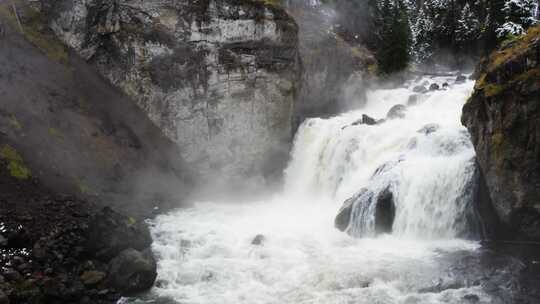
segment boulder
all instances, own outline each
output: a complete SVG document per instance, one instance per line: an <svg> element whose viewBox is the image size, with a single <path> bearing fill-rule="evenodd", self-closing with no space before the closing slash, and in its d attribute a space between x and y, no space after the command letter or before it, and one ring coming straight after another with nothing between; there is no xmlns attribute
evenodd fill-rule
<svg viewBox="0 0 540 304"><path fill-rule="evenodd" d="M254 245L262 245L264 243L265 239L266 239L264 235L258 234L258 236L257 234L253 240L252 240L251 244Z"/></svg>
<svg viewBox="0 0 540 304"><path fill-rule="evenodd" d="M445 82L442 84L442 88L445 89L449 88L449 83Z"/></svg>
<svg viewBox="0 0 540 304"><path fill-rule="evenodd" d="M401 119L405 117L406 116L406 112L407 110L405 105L398 104L398 105L393 106L389 111L387 115L387 119Z"/></svg>
<svg viewBox="0 0 540 304"><path fill-rule="evenodd" d="M363 114L362 116L362 120L364 124L369 125L373 125L377 124L377 121L373 118L367 115Z"/></svg>
<svg viewBox="0 0 540 304"><path fill-rule="evenodd" d="M126 249L131 248L138 250L145 250L151 245L152 241L149 229L144 222L121 214L108 207L106 207L92 216L89 222L89 226L86 232L86 250L92 253L98 258L104 261L107 261L116 256L122 251Z"/></svg>
<svg viewBox="0 0 540 304"><path fill-rule="evenodd" d="M355 202L360 195L360 194L352 197L346 200L343 204L343 205L338 212L334 222L334 226L339 230L344 232L345 231L346 231L350 223L352 212L354 205ZM367 189L363 189L364 193ZM363 193L362 190L361 193Z"/></svg>
<svg viewBox="0 0 540 304"><path fill-rule="evenodd" d="M440 86L436 83L434 83L430 85L429 90L431 91L435 91L440 90Z"/></svg>
<svg viewBox="0 0 540 304"><path fill-rule="evenodd" d="M149 249L142 252L131 248L123 251L116 257L109 262L109 270L107 279L107 285L111 286L123 294L128 295L148 290L152 287L157 275L157 265Z"/></svg>
<svg viewBox="0 0 540 304"><path fill-rule="evenodd" d="M464 83L467 79L467 77L462 75L458 75L456 78L455 83L460 84L460 83Z"/></svg>
<svg viewBox="0 0 540 304"><path fill-rule="evenodd" d="M20 281L23 278L19 272L12 268L5 268L2 272L2 274L7 281L14 282Z"/></svg>
<svg viewBox="0 0 540 304"><path fill-rule="evenodd" d="M85 271L80 277L80 279L84 285L88 286L92 286L97 284L103 281L107 275L103 272L97 271Z"/></svg>

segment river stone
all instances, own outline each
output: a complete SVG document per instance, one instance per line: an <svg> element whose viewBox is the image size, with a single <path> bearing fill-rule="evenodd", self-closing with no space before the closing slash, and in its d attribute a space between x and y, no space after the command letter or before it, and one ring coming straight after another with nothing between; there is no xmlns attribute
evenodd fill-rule
<svg viewBox="0 0 540 304"><path fill-rule="evenodd" d="M123 250L130 248L138 250L143 250L147 248L151 245L152 241L148 227L143 221L139 221L121 214L107 207L93 215L86 233L87 239L86 250L93 253L100 259L107 261L118 255Z"/></svg>
<svg viewBox="0 0 540 304"><path fill-rule="evenodd" d="M253 240L252 240L251 244L254 245L262 245L264 243L265 239L266 239L264 235L258 234L258 236L257 234Z"/></svg>
<svg viewBox="0 0 540 304"><path fill-rule="evenodd" d="M85 271L80 277L80 278L84 285L90 286L95 285L99 283L105 279L106 275L104 272L96 271Z"/></svg>
<svg viewBox="0 0 540 304"><path fill-rule="evenodd" d="M156 262L149 249L141 252L131 248L123 251L109 263L109 273L107 279L107 284L113 287L124 295L132 294L150 289L154 282L157 275L157 267Z"/></svg>
<svg viewBox="0 0 540 304"><path fill-rule="evenodd" d="M432 91L436 91L440 89L440 86L436 83L434 83L430 85L429 90Z"/></svg>
<svg viewBox="0 0 540 304"><path fill-rule="evenodd" d="M406 113L407 110L405 105L398 104L398 105L393 106L389 111L387 115L387 119L401 119L405 117Z"/></svg>

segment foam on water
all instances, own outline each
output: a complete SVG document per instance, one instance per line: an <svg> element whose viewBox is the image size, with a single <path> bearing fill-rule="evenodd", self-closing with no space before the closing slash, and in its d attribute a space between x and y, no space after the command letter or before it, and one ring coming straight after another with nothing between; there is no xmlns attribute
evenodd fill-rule
<svg viewBox="0 0 540 304"><path fill-rule="evenodd" d="M394 104L406 104L412 88L373 91L366 108L329 119L311 119L302 125L297 135L286 175L286 183L284 192L262 201L247 204L199 203L195 207L160 216L151 222L154 241L153 249L158 259L158 282L150 298L180 303L218 304L347 303L367 304L382 303L462 303L464 296L474 294L479 303L489 303L490 299L479 286L432 289L453 280L453 274L447 271L446 257L456 252L477 250L478 244L456 238L456 220L467 206L457 198L464 189L465 180L470 177L465 165L475 156L464 129L459 122L462 106L472 89L472 82L453 86L450 90L429 93L418 105L409 107L405 119L390 120L376 126L350 125L365 114L382 119ZM334 229L334 217L344 201L363 188L375 189L377 181L373 176L376 169L389 162L398 162L381 181L396 181L397 211L393 234L376 237L353 238ZM416 132L429 123L436 123L441 127L430 136ZM261 246L250 244L259 233L266 238ZM434 79L440 83L448 80Z"/></svg>

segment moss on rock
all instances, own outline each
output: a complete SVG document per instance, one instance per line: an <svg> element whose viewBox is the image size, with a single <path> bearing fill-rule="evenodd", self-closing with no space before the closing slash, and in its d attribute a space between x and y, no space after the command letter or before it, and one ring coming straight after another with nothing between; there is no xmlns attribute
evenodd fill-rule
<svg viewBox="0 0 540 304"><path fill-rule="evenodd" d="M0 158L4 159L7 163L7 169L12 177L19 179L27 179L31 177L31 173L30 169L28 169L24 163L23 159L14 148L6 144L0 147Z"/></svg>

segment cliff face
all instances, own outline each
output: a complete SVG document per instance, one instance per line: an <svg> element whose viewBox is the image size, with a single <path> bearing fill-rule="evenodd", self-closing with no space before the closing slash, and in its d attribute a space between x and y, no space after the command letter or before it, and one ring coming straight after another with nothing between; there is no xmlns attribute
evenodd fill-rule
<svg viewBox="0 0 540 304"><path fill-rule="evenodd" d="M0 160L7 162L0 169L21 180L38 179L55 193L70 194L104 203L134 215L145 216L152 212L154 207L164 207L165 201L179 203L189 190L189 175L179 155L179 148L163 134L132 101L104 79L89 65L67 49L40 21L40 16L21 3L17 2L23 35L10 6L0 4L0 138Z"/></svg>
<svg viewBox="0 0 540 304"><path fill-rule="evenodd" d="M265 1L245 0L154 0L150 1L102 0L91 1L83 0L42 0L42 9L48 16L50 26L58 37L96 67L110 81L136 100L137 104L162 131L182 148L181 154L193 169L207 178L227 176L228 180L277 173L285 165L292 136L291 125L294 99L299 86L300 67L297 46L297 25L284 10Z"/></svg>
<svg viewBox="0 0 540 304"><path fill-rule="evenodd" d="M540 239L540 27L531 28L525 37L508 43L485 60L478 69L479 77L473 95L464 107L462 121L470 131L477 154L479 163L484 174L492 201L499 216L512 230L527 238Z"/></svg>

